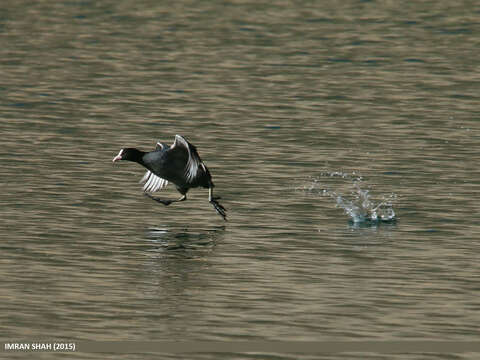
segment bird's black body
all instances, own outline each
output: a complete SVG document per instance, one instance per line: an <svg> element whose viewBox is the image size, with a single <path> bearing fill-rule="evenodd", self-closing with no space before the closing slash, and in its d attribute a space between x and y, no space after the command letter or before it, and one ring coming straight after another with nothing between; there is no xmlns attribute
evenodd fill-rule
<svg viewBox="0 0 480 360"><path fill-rule="evenodd" d="M212 190L214 186L210 172L201 159L195 147L182 137L176 134L175 142L171 146L161 143L157 143L156 150L149 152L144 152L134 148L128 148L122 149L112 161L125 160L136 162L143 166L148 170L143 179L145 183L144 190L147 196L157 201L167 205L175 201L182 201L186 200L186 194L192 188L201 187L209 189L209 200L212 204L219 215L226 219L226 209L215 200L220 199L212 197ZM163 200L152 196L148 192L154 192L166 186L170 181L183 196L177 200Z"/></svg>
<svg viewBox="0 0 480 360"><path fill-rule="evenodd" d="M184 194L191 188L202 187L209 188L214 186L211 179L211 176L206 166L198 168L196 177L190 182L188 182L185 176L185 167L188 161L188 153L186 153L180 149L176 150L176 149L166 148L147 153L143 156L143 160L146 167L156 175L161 177L176 185L176 186L180 193Z"/></svg>

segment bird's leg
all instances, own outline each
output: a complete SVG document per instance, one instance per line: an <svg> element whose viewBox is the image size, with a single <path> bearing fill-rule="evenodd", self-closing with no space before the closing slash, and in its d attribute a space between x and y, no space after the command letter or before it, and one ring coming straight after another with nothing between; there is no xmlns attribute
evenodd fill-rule
<svg viewBox="0 0 480 360"><path fill-rule="evenodd" d="M220 199L220 197L213 197L213 191L211 187L209 189L209 201L213 206L217 213L225 220L226 220L226 209L219 203L216 200Z"/></svg>
<svg viewBox="0 0 480 360"><path fill-rule="evenodd" d="M157 197L155 197L148 193L144 193L144 195L155 201L159 202L166 206L170 205L171 203L176 202L185 201L187 198L185 194L180 198L179 199L171 200L161 199Z"/></svg>

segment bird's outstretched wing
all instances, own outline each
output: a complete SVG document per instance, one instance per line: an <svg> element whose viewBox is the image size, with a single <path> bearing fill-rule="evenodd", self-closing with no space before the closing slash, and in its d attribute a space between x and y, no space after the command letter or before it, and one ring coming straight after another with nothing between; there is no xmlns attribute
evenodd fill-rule
<svg viewBox="0 0 480 360"><path fill-rule="evenodd" d="M143 188L144 192L155 192L167 186L168 185L168 181L154 174L150 171L148 170L140 181L140 183L144 183L144 187Z"/></svg>
<svg viewBox="0 0 480 360"><path fill-rule="evenodd" d="M189 143L186 139L179 135L176 135L174 143L171 145L170 150L179 149L188 152L188 159L185 168L185 175L188 183L194 182L198 174L199 167L202 167L205 173L209 173L206 167L200 158L197 151L195 146Z"/></svg>

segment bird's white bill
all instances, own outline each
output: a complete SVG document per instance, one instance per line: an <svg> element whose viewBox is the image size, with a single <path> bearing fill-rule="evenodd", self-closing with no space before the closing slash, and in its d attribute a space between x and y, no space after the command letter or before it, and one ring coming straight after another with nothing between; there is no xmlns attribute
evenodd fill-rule
<svg viewBox="0 0 480 360"><path fill-rule="evenodd" d="M123 149L121 149L118 154L118 155L113 158L112 162L114 162L118 160L121 160L122 159L122 155Z"/></svg>

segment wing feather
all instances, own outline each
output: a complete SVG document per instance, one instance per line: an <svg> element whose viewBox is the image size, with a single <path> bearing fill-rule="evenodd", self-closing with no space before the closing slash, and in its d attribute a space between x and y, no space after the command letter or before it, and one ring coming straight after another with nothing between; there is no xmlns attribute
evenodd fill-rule
<svg viewBox="0 0 480 360"><path fill-rule="evenodd" d="M158 184L158 178L152 176L152 180L150 185L147 189L148 191L152 191L152 190L157 188L158 187L157 182Z"/></svg>
<svg viewBox="0 0 480 360"><path fill-rule="evenodd" d="M182 148L188 152L188 159L185 168L185 175L188 183L192 183L195 179L197 175L199 167L204 165L199 156L195 147L186 140L186 139L179 135L176 134L174 144L169 148L173 149L176 147Z"/></svg>
<svg viewBox="0 0 480 360"><path fill-rule="evenodd" d="M148 170L140 181L140 183L144 183L144 184L143 188L144 192L155 192L167 186L168 185L168 181L154 174L150 171Z"/></svg>
<svg viewBox="0 0 480 360"><path fill-rule="evenodd" d="M143 177L140 181L139 183L143 183L146 182L149 177L151 173L150 171L147 171Z"/></svg>

